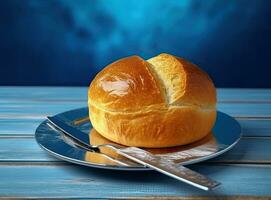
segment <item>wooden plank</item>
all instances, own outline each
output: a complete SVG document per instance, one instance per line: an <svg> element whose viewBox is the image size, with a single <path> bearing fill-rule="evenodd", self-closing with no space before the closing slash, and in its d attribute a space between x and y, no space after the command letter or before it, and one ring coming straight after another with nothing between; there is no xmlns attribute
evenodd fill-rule
<svg viewBox="0 0 271 200"><path fill-rule="evenodd" d="M243 138L237 143L235 147L229 151L214 159L208 161L211 162L232 163L262 163L271 164L271 137L266 137L268 138Z"/></svg>
<svg viewBox="0 0 271 200"><path fill-rule="evenodd" d="M259 104L251 103L219 103L217 107L218 110L230 115L234 117L241 117L260 118L271 118L271 103L263 103Z"/></svg>
<svg viewBox="0 0 271 200"><path fill-rule="evenodd" d="M265 119L267 120L262 119L258 120L252 119L244 119L241 118L237 119L240 124L242 128L242 132L243 136L250 137L262 137L271 136L271 119Z"/></svg>
<svg viewBox="0 0 271 200"><path fill-rule="evenodd" d="M56 166L52 165L46 166L10 166L0 166L0 175L1 179L0 186L0 196L5 197L49 197L92 198L114 198L137 197L176 197L199 196L267 196L271 195L270 185L271 179L271 167L264 165L260 166L250 165L218 165L214 166L210 165L198 165L190 167L193 169L223 183L221 187L214 191L206 192L193 187L152 171L148 172L116 171L89 168L72 165L66 166Z"/></svg>
<svg viewBox="0 0 271 200"><path fill-rule="evenodd" d="M0 136L3 135L11 135L9 136L19 135L23 136L24 135L32 135L32 137L35 133L35 131L38 126L45 118L40 118L42 119L34 119L30 120L24 119L1 119L0 122Z"/></svg>
<svg viewBox="0 0 271 200"><path fill-rule="evenodd" d="M19 101L19 102L28 100L29 101L85 101L87 98L87 93L88 87L36 87L4 86L0 86L0 102L4 101L4 99L10 99L14 101ZM218 100L221 102L271 102L271 89L248 89L218 88L217 90Z"/></svg>
<svg viewBox="0 0 271 200"><path fill-rule="evenodd" d="M66 103L60 102L32 102L34 103L28 102L23 102L15 104L9 104L9 102L5 102L7 103L0 103L1 114L0 115L7 114L22 114L27 115L27 114L31 115L38 114L47 114L48 112L52 112L56 113L63 112L68 110L87 106L87 102L70 102Z"/></svg>
<svg viewBox="0 0 271 200"><path fill-rule="evenodd" d="M61 161L49 155L44 150L39 147L34 138L19 138L15 137L11 138L2 137L0 140L0 162L38 162ZM228 152L216 158L207 162L224 163L267 163L271 164L271 158L270 154L271 150L271 137L269 138L242 138L238 144L234 148Z"/></svg>
<svg viewBox="0 0 271 200"><path fill-rule="evenodd" d="M30 135L34 135L36 129L40 123L44 120L45 120L45 116L41 116L40 118L16 118L0 119L0 135ZM253 119L239 118L238 121L241 124L243 137L244 136L255 137L262 137L271 136L271 118L270 120L262 119Z"/></svg>
<svg viewBox="0 0 271 200"><path fill-rule="evenodd" d="M77 108L83 107L87 107L87 102L56 102L36 102L32 104L28 102L19 104L9 104L9 101L4 103L0 104L0 108L1 112L0 115L0 119L5 119L10 118L19 119L24 117L26 118L30 117L30 118L34 119L38 117L44 117L47 115L51 115ZM244 117L255 118L271 118L271 103L263 103L259 104L249 103L219 103L217 107L218 110L226 113L234 117L241 117L246 118Z"/></svg>
<svg viewBox="0 0 271 200"><path fill-rule="evenodd" d="M245 88L240 89L236 88L219 88L217 89L217 93L218 101L221 102L269 102L270 104L271 100L271 89L249 89Z"/></svg>
<svg viewBox="0 0 271 200"><path fill-rule="evenodd" d="M36 102L35 104L29 105L18 104L16 105L1 105L0 103L0 109L1 111L0 116L0 120L8 120L6 119L15 120L23 119L30 120L44 119L49 115L53 115L73 109L79 108L87 106L87 102L70 102L66 103L61 102L57 103L53 102Z"/></svg>
<svg viewBox="0 0 271 200"><path fill-rule="evenodd" d="M6 100L11 100L15 102L30 101L81 101L85 101L87 98L87 87L29 87L21 86L23 87L17 86L1 86L0 89L0 102L4 102Z"/></svg>
<svg viewBox="0 0 271 200"><path fill-rule="evenodd" d="M42 161L61 161L57 159L56 159L50 155L42 149L39 146L36 142L34 138L35 137L27 138L19 138L15 137L11 138L7 138L3 137L5 138L0 138L0 162L29 162L31 161L35 162Z"/></svg>
<svg viewBox="0 0 271 200"><path fill-rule="evenodd" d="M86 106L87 104L87 100L86 95L82 98L76 100L70 99L70 96L80 96L87 91L86 88L75 88L65 87L61 88L35 87L10 87L0 87L0 111L1 109L0 119L5 119L9 118L20 119L24 118L33 119L39 119L49 114L53 114L76 108ZM218 105L218 110L222 111L235 117L254 117L271 118L271 102L269 102L270 90L253 90L247 90L221 89L222 100ZM240 93L244 94L243 98L246 99L255 93L260 94L265 96L256 95L258 99L254 96L253 97L253 102L248 101L240 102L235 96ZM232 100L229 99L231 93L235 94ZM254 101L260 101L264 100L266 102L256 103ZM226 95L224 101L223 99L224 90Z"/></svg>

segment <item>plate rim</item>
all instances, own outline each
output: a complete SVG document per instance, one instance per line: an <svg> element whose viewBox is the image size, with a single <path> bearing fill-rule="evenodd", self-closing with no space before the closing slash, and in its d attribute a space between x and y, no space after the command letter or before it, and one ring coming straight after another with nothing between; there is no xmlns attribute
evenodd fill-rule
<svg viewBox="0 0 271 200"><path fill-rule="evenodd" d="M39 146L44 150L50 155L55 157L66 162L72 163L84 166L102 169L114 170L129 171L145 171L154 170L145 166L139 167L119 166L102 164L98 163L92 163L82 160L76 159L62 155L47 148L42 144L40 142L38 139L37 135L38 135L39 128L48 122L48 120L43 120L37 127L35 131L35 139ZM216 157L232 149L240 140L242 136L242 128L240 124L236 119L229 115L225 113L218 110L217 109L217 114L218 112L231 118L238 126L239 130L240 130L238 138L235 141L225 148L209 155L203 157L195 158L192 160L188 160L178 164L175 165L177 166L188 165L197 163L205 161ZM59 113L53 116L63 115L81 110L88 109L88 107L81 107L79 108L73 109ZM64 140L62 139L64 143L68 145L72 148L76 148L77 147L73 147Z"/></svg>

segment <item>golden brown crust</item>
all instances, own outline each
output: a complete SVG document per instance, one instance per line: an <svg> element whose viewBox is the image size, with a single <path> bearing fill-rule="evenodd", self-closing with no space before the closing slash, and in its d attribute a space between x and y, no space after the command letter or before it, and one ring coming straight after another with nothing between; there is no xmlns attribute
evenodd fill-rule
<svg viewBox="0 0 271 200"><path fill-rule="evenodd" d="M125 58L117 61L109 65L100 72L95 78L92 82L90 86L88 95L90 104L97 104L101 107L105 109L121 111L119 110L134 110L139 109L145 106L154 105L159 105L164 104L164 97L161 91L160 87L151 73L148 66L150 64L137 56L133 56L131 57Z"/></svg>
<svg viewBox="0 0 271 200"><path fill-rule="evenodd" d="M211 131L208 135L201 139L196 142L191 143L191 144L179 146L164 148L142 148L153 154L159 155L164 154L174 153L176 152L189 150L189 149L200 146L204 144L210 144L213 148L208 149L208 153L212 153L216 152L218 147L217 144L215 137L214 137L212 132ZM90 144L95 146L105 144L119 145L118 144L111 141L102 136L101 136L94 128L90 130L89 136L90 140ZM100 147L100 151L105 154L114 158L119 159L117 160L125 159L125 158L112 149L107 147Z"/></svg>
<svg viewBox="0 0 271 200"><path fill-rule="evenodd" d="M208 75L196 66L183 59L167 54L162 54L146 61L136 56L125 58L113 63L100 72L93 81L89 90L89 103L90 118L94 128L104 137L118 143L129 146L148 147L152 148L159 147L167 147L187 144L199 140L208 134L214 125L216 117L216 93L214 85Z"/></svg>
<svg viewBox="0 0 271 200"><path fill-rule="evenodd" d="M138 112L136 114L130 113L119 113L109 112L97 109L93 106L90 106L90 118L94 128L103 136L115 142L128 146L133 146L153 148L158 147L169 147L187 144L199 140L208 134L215 123L216 115L216 110L208 110L199 109L196 107L174 107L176 106L171 107L167 110L160 111Z"/></svg>
<svg viewBox="0 0 271 200"><path fill-rule="evenodd" d="M164 53L159 55L148 60L148 62L152 64L152 66L155 70L162 77L160 78L164 80L165 84L164 84L168 91L167 91L169 98L169 104L180 105L195 105L207 107L213 106L216 102L216 91L213 83L208 74L203 71L195 65L181 58Z"/></svg>

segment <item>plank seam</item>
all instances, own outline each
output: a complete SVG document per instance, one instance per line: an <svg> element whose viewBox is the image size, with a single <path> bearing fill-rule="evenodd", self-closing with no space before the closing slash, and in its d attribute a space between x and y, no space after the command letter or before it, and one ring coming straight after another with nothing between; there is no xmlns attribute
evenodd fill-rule
<svg viewBox="0 0 271 200"><path fill-rule="evenodd" d="M3 166L47 166L73 166L84 167L83 165L79 165L63 161L59 160L60 161L55 160L57 161L7 161L1 160L0 163L0 167ZM204 162L190 165L186 165L188 166L188 168L195 166L213 166L214 163L219 166L232 166L255 167L266 167L271 168L270 162L250 162L246 163L238 162L229 162L210 161L206 161Z"/></svg>

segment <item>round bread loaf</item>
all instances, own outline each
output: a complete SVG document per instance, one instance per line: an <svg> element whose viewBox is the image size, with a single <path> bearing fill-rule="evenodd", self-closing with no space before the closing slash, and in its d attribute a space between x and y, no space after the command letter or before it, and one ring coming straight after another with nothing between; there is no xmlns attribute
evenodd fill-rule
<svg viewBox="0 0 271 200"><path fill-rule="evenodd" d="M88 96L88 102L90 119L93 126L101 135L110 140L123 145L132 146L153 148L177 146L191 143L200 139L207 135L211 131L216 119L216 90L212 81L207 74L195 65L181 58L167 54L161 54L146 61L137 56L133 56L121 59L105 67L94 79L89 87Z"/></svg>

